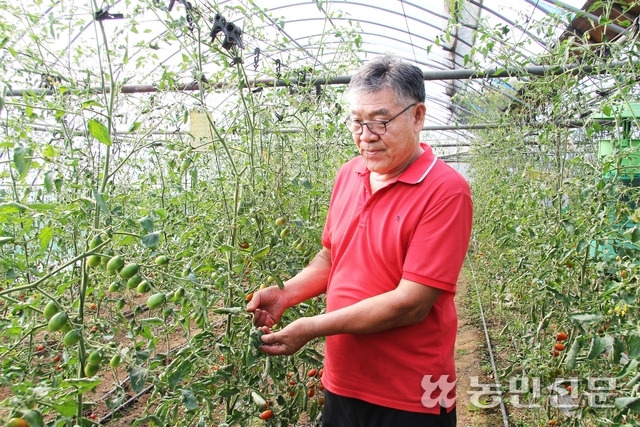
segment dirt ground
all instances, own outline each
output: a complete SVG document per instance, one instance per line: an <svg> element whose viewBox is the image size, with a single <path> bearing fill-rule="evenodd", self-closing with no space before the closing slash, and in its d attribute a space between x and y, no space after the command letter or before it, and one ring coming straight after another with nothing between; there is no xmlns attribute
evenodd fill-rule
<svg viewBox="0 0 640 427"><path fill-rule="evenodd" d="M486 370L489 365L485 337L481 321L475 313L477 301L469 281L465 278L461 277L456 301L458 309L459 320L456 347L456 362L458 379L457 388L457 427L495 427L503 424L498 408L490 409L479 408L471 403L471 394L479 389L472 386L471 377L477 377L480 384L487 384L493 382ZM120 419L109 422L108 425L116 427L128 426L143 411L149 395L143 397L126 411ZM297 426L313 426L312 422L301 422Z"/></svg>
<svg viewBox="0 0 640 427"><path fill-rule="evenodd" d="M477 392L480 388L472 386L471 377L478 377L478 384L488 384L493 382L483 368L483 366L489 366L487 346L481 322L473 312L472 308L477 304L475 295L472 291L471 285L467 279L461 277L456 298L459 321L456 346L457 388L457 427L494 427L504 425L498 408L490 409L483 409L472 404L471 399L473 392Z"/></svg>
<svg viewBox="0 0 640 427"><path fill-rule="evenodd" d="M478 377L481 384L488 384L492 382L487 372L488 362L486 342L481 322L476 313L476 298L469 281L462 277L460 281L456 299L459 317L458 333L456 347L456 362L458 379L457 388L457 409L458 427L495 427L503 424L498 408L490 409L479 408L471 403L471 394L479 388L472 385L471 378ZM108 426L119 427L130 426L139 415L144 412L149 394L142 396L113 420L104 421ZM110 411L104 406L104 396L113 386L113 378L108 377L108 371L104 369L105 380L94 393L90 393L87 397L98 404L91 409L97 417L96 422ZM184 337L177 336L181 333L177 333L171 339L171 348L180 347L185 342ZM126 376L125 371L119 371L118 375L121 380ZM298 425L310 426L314 424L308 420ZM126 385L128 398L133 395ZM162 347L167 343L161 343Z"/></svg>

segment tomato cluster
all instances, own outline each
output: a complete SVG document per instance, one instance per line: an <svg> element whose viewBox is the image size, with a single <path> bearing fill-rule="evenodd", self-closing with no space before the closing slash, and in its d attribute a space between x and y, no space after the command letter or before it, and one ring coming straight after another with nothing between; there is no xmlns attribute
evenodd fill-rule
<svg viewBox="0 0 640 427"><path fill-rule="evenodd" d="M557 333L556 337L556 341L551 352L552 356L556 357L560 356L561 352L565 350L565 346L563 342L567 340L568 339L568 335L565 331L561 331Z"/></svg>

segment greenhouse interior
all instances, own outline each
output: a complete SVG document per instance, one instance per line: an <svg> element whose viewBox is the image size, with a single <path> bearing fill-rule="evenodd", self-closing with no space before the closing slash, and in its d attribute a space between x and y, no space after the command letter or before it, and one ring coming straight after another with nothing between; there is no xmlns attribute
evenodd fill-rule
<svg viewBox="0 0 640 427"><path fill-rule="evenodd" d="M342 167L368 155L360 140L383 141L420 111L425 123L414 132L434 160L468 183L474 208L466 253L458 247L460 271L450 290L437 290L455 305L454 322L438 326L455 333L455 413L458 426L640 426L640 2L628 0L444 0L440 1L262 0L1 0L0 31L0 418L6 426L328 426L326 408L346 372L326 356L342 336L368 340L368 333L335 332L313 337L291 354L267 355L268 342L310 319L326 319L337 312L326 281L321 291L288 307L274 323L259 323L257 306L269 296L292 289L293 278L325 259L330 225L345 219L330 209ZM381 57L390 57L422 73L425 97L398 114L363 114L358 100L372 100L349 86L363 68ZM391 388L408 363L399 363L372 349L352 356L369 380ZM378 281L378 256L349 268ZM412 389L418 402L428 391L423 382ZM374 191L379 200L405 181ZM440 248L455 247L440 230ZM448 227L458 230L465 227L454 215ZM423 335L436 336L443 332L423 329Z"/></svg>

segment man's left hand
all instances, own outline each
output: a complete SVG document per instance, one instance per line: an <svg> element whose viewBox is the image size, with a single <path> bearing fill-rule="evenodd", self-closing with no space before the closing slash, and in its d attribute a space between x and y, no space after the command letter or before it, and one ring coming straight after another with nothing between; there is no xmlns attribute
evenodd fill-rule
<svg viewBox="0 0 640 427"><path fill-rule="evenodd" d="M269 355L291 355L295 353L305 345L309 341L315 337L310 331L310 326L313 321L312 318L303 318L305 317L296 320L281 330L273 333L268 327L259 328L265 333L261 336L262 344L260 350Z"/></svg>

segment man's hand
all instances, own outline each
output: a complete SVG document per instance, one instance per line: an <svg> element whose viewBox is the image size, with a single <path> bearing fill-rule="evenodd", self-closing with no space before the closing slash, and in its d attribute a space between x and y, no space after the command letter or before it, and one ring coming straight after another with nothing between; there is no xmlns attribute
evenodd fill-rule
<svg viewBox="0 0 640 427"><path fill-rule="evenodd" d="M278 332L273 332L267 327L260 328L264 333L261 338L263 344L259 349L269 355L292 355L300 349L309 341L315 337L312 331L311 326L313 322L313 318L307 318L303 317L296 320Z"/></svg>
<svg viewBox="0 0 640 427"><path fill-rule="evenodd" d="M284 290L274 286L257 291L247 306L246 311L254 314L253 322L255 326L266 326L270 328L279 321L284 312L287 308L319 295L325 292L331 264L331 253L329 249L323 247L309 264L293 278L286 281Z"/></svg>
<svg viewBox="0 0 640 427"><path fill-rule="evenodd" d="M265 326L269 328L278 323L285 310L287 307L283 291L276 286L272 286L256 292L251 300L247 305L246 312L252 312L254 316L253 322L256 327Z"/></svg>

